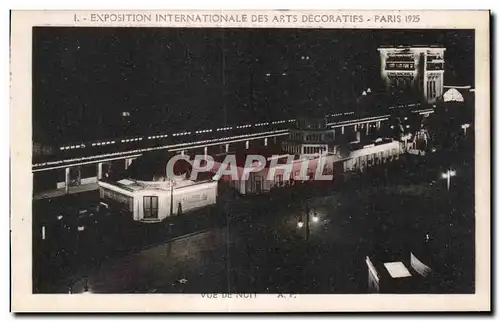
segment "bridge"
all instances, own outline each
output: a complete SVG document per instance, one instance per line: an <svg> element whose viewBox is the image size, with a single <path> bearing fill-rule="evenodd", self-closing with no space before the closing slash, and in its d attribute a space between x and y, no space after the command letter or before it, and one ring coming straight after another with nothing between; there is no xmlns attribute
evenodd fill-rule
<svg viewBox="0 0 500 322"><path fill-rule="evenodd" d="M162 150L181 153L201 149L207 154L209 147L219 147L229 153L230 145L245 143L247 150L252 142L259 141L267 146L269 140L288 136L288 129L295 120L290 119L251 124L246 124L216 128L200 129L193 131L186 131L171 133L158 133L150 135L126 137L66 144L59 146L55 154L42 160L37 160L31 165L35 180L40 173L58 171L64 169L64 179L57 183L57 188L66 188L66 193L71 184L70 173L71 168L94 166L87 180L81 179L84 183L95 182L103 176L103 165L108 167L120 160L124 161L123 166L126 169L134 159L148 152ZM379 129L382 122L389 120L390 114L367 116L360 116L352 112L346 112L326 115L328 125L343 135L347 128L351 128L355 131L366 131L366 135L374 129ZM403 106L390 107L389 110L396 108L407 108L412 114L429 115L435 111L431 108L420 108L420 104L410 104ZM47 180L47 176L42 176L41 180Z"/></svg>

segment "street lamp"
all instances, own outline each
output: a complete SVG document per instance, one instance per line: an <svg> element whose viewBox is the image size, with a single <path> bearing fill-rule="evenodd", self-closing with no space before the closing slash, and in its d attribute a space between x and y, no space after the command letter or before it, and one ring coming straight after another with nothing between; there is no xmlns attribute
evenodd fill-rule
<svg viewBox="0 0 500 322"><path fill-rule="evenodd" d="M454 170L448 169L446 172L442 173L442 178L447 180L447 189L449 192L450 188L450 184L451 178L452 177L456 175L456 171Z"/></svg>
<svg viewBox="0 0 500 322"><path fill-rule="evenodd" d="M305 226L306 231L305 232L305 239L308 240L309 240L310 230L310 222L316 223L319 222L319 218L317 213L315 210L314 212L312 216L311 217L310 211L306 211L306 218L304 222L301 218L297 223L297 227L299 228L303 228Z"/></svg>
<svg viewBox="0 0 500 322"><path fill-rule="evenodd" d="M470 124L466 123L464 124L462 124L461 127L464 131L464 135L466 135L467 130L470 126Z"/></svg>

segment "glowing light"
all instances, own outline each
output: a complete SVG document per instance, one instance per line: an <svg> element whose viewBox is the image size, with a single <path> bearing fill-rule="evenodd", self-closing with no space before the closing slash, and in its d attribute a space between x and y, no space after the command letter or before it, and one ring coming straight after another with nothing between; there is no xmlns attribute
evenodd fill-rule
<svg viewBox="0 0 500 322"><path fill-rule="evenodd" d="M376 270L372 262L371 261L367 255L365 261L372 275L375 279L378 283L380 279Z"/></svg>
<svg viewBox="0 0 500 322"><path fill-rule="evenodd" d="M456 175L456 171L454 170L448 170L447 172L443 173L442 172L442 177L443 179L447 179Z"/></svg>
<svg viewBox="0 0 500 322"><path fill-rule="evenodd" d="M452 88L447 91L447 92L443 94L443 101L446 102L464 102L464 99L462 95L457 89L453 88Z"/></svg>
<svg viewBox="0 0 500 322"><path fill-rule="evenodd" d="M317 215L313 215L312 217L312 221L316 223L317 222L319 221L319 217Z"/></svg>
<svg viewBox="0 0 500 322"><path fill-rule="evenodd" d="M299 228L302 228L304 225L305 224L301 221L300 220L297 224L298 229Z"/></svg>
<svg viewBox="0 0 500 322"><path fill-rule="evenodd" d="M402 262L391 262L389 263L384 263L384 265L391 276L391 277L396 278L410 277L412 275L411 274L406 267Z"/></svg>

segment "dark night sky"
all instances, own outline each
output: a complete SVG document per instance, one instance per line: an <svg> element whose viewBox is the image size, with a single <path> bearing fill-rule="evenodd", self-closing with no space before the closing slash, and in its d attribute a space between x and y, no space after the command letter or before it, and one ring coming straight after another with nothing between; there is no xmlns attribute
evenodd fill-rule
<svg viewBox="0 0 500 322"><path fill-rule="evenodd" d="M345 103L368 86L375 90L380 87L379 60L377 49L380 45L441 45L447 48L446 54L445 84L474 84L474 31L444 30L411 31L391 30L239 29L99 28L45 28L34 28L33 45L33 108L34 140L49 143L76 141L127 135L136 132L143 134L209 128L218 126L250 123L293 118L307 106L312 105L327 109L346 109ZM136 127L123 132L121 111L130 111ZM303 61L302 56L311 58Z"/></svg>

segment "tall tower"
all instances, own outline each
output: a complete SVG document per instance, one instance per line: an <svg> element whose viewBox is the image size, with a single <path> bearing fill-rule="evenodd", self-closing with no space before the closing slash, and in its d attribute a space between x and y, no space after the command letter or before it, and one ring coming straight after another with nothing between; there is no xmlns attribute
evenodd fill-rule
<svg viewBox="0 0 500 322"><path fill-rule="evenodd" d="M412 92L417 93L429 103L434 102L443 95L444 57L445 48L430 46L426 47L410 46L400 46L396 47L382 47L378 49L381 61L381 76L385 83L389 93L394 94L398 93L404 95Z"/></svg>

